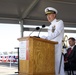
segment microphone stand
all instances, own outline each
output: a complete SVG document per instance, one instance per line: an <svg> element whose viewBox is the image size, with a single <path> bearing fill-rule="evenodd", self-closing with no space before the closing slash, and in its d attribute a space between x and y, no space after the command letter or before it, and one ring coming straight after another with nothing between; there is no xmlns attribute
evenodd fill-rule
<svg viewBox="0 0 76 75"><path fill-rule="evenodd" d="M40 38L39 35L42 29L42 27L39 31L38 36L36 37Z"/></svg>
<svg viewBox="0 0 76 75"><path fill-rule="evenodd" d="M44 29L45 25L43 24L41 29L40 29L38 34L38 38L40 38L39 35L43 27Z"/></svg>
<svg viewBox="0 0 76 75"><path fill-rule="evenodd" d="M30 36L35 30L39 30L40 28L41 27L37 27L28 35Z"/></svg>
<svg viewBox="0 0 76 75"><path fill-rule="evenodd" d="M34 30L28 35L30 36L35 30Z"/></svg>

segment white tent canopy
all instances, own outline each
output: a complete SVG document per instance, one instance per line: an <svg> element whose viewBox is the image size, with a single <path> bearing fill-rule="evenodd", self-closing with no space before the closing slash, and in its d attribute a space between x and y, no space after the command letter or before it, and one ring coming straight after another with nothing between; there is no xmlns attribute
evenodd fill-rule
<svg viewBox="0 0 76 75"><path fill-rule="evenodd" d="M48 26L49 24L47 21L46 17L44 13L44 9L49 6L51 6L57 9L58 11L57 19L58 17L58 19L62 19L64 21L65 25L65 27L76 27L76 0L0 0L0 23L8 23L19 24L19 21L22 21L23 23L23 25L40 25L44 24Z"/></svg>

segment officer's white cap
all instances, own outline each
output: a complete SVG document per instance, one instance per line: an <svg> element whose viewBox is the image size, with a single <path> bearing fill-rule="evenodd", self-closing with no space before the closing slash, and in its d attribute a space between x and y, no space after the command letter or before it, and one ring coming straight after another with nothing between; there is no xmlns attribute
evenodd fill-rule
<svg viewBox="0 0 76 75"><path fill-rule="evenodd" d="M48 14L56 13L57 15L58 11L54 8L52 7L49 7L45 8L45 12L46 16Z"/></svg>

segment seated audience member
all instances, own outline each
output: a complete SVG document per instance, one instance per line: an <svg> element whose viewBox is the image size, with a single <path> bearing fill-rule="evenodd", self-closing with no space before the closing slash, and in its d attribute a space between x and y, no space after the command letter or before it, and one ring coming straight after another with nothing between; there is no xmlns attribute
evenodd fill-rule
<svg viewBox="0 0 76 75"><path fill-rule="evenodd" d="M64 67L65 71L67 71L71 70L69 71L76 70L76 51L75 38L71 37L68 39L68 41L70 46L67 50L67 53L65 53L64 58Z"/></svg>

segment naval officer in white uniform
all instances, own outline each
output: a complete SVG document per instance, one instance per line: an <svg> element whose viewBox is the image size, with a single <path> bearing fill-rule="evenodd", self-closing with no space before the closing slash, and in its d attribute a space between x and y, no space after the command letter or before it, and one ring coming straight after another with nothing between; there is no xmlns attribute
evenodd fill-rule
<svg viewBox="0 0 76 75"><path fill-rule="evenodd" d="M40 37L46 39L56 41L59 43L56 45L55 46L55 75L59 75L58 71L59 72L60 61L62 52L62 42L64 35L64 24L62 20L56 19L56 16L58 12L55 8L51 7L47 7L45 10L45 13L47 17L47 19L50 23L48 30L48 34L49 35ZM62 57L61 69L60 70L60 75L65 75L64 70L64 57Z"/></svg>

